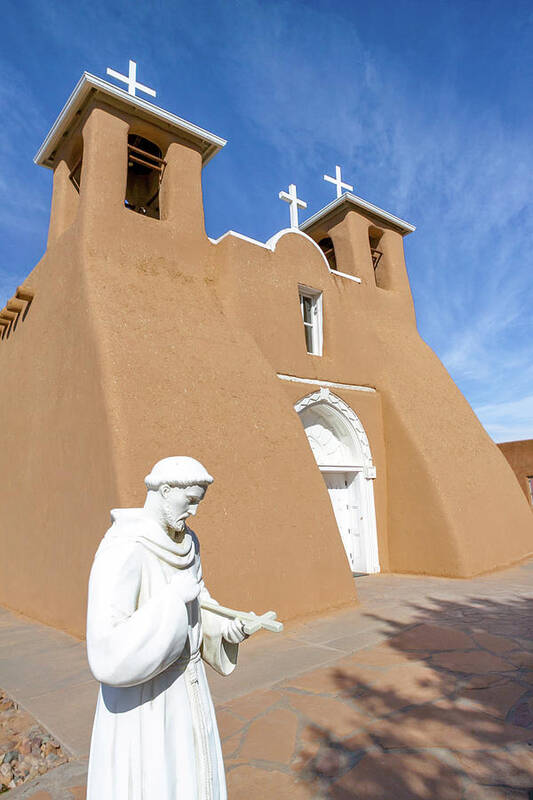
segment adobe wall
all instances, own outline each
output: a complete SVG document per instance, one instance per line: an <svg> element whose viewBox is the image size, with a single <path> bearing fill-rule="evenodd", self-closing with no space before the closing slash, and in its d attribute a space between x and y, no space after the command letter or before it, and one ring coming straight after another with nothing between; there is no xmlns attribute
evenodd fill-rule
<svg viewBox="0 0 533 800"><path fill-rule="evenodd" d="M532 505L532 500L528 477L533 476L533 440L523 440L499 443L498 446L512 468L529 504Z"/></svg>
<svg viewBox="0 0 533 800"><path fill-rule="evenodd" d="M145 498L143 478L156 460L171 454L189 454L203 461L215 478L194 524L201 541L206 582L216 598L235 607L277 610L281 619L293 619L355 602L354 586L326 490L293 405L316 386L282 382L277 373L375 388L376 393L334 390L358 415L366 429L377 470L375 488L381 568L462 577L514 562L533 550L532 517L509 467L440 363L418 336L399 233L386 230L381 286L376 286L365 237L369 221L352 212L335 220L331 229L342 271L360 275L362 284L329 273L319 249L301 233L287 233L270 249L227 235L217 245L206 238L203 217L200 153L156 128L145 133L160 145L168 162L162 187L162 220L147 218L125 209L126 143L131 119L97 104L80 122L83 138L82 192L74 198L58 165L48 253L29 279L37 294L30 313L10 340L0 343L0 369L4 377L2 442L10 457L1 466L11 555L10 576L0 574L0 602L82 636L84 628L86 582L94 551L107 526L109 508L141 505ZM298 283L324 291L324 356L306 354L298 297Z"/></svg>
<svg viewBox="0 0 533 800"><path fill-rule="evenodd" d="M126 164L123 156L128 124L97 109L84 127L83 186L75 222L56 239L31 279L37 295L24 327L24 339L17 334L0 346L0 368L5 375L3 435L20 417L26 420L39 408L35 431L41 432L37 449L26 435L14 436L17 450L25 460L26 490L17 490L11 481L6 492L11 536L25 545L12 550L11 571L18 578L6 584L1 601L36 618L83 636L87 578L95 548L108 526L110 508L142 505L145 498L144 477L155 461L170 454L190 454L204 462L216 479L194 524L201 541L206 582L215 597L233 606L263 610L274 608L284 620L355 603L355 590L326 491L315 501L315 485L321 481L298 418L288 405L285 390L253 340L225 315L208 267L214 251L203 228L199 153L174 142L168 149L166 219L155 220L132 213L123 207ZM21 369L8 366L29 356L27 394L17 390ZM300 439L300 455L293 459L286 444ZM47 393L36 391L40 378L46 381ZM32 510L22 501L25 493L31 497ZM35 559L35 569L26 567L31 554Z"/></svg>
<svg viewBox="0 0 533 800"><path fill-rule="evenodd" d="M111 413L112 445L116 461L120 506L140 505L145 499L144 476L155 461L168 454L190 454L202 461L216 479L195 521L202 544L205 579L214 596L234 607L275 609L282 618L289 619L354 602L355 591L326 492L319 503L312 501L317 478L306 440L301 442L299 458L287 458L287 443L301 437L301 426L295 412L288 414L284 390L252 338L242 331L237 321L224 314L210 266L215 250L205 235L200 176L202 159L194 150L174 142L166 152L164 219L154 220L127 211L121 201L126 176L124 159L119 156L128 131L126 122L96 112L85 128L86 171L93 177L85 183L84 201L91 210L85 221L87 279L101 337L106 392ZM302 546L301 531L306 531L306 544Z"/></svg>
<svg viewBox="0 0 533 800"><path fill-rule="evenodd" d="M533 529L531 517L507 464L435 354L418 335L409 287L400 249L401 237L389 231L392 244L386 255L389 289L377 288L367 249L367 222L351 212L335 224L344 226L344 240L337 249L340 270L361 276L361 284L327 273L323 259L312 243L291 232L279 240L274 254L229 235L216 246L225 252L225 265L218 268L220 291L230 314L240 319L278 372L315 379L377 387L382 398L385 447L387 452L389 564L392 571L466 577L517 561L533 551ZM298 283L323 291L324 317L324 356L318 357L306 354L298 304Z"/></svg>
<svg viewBox="0 0 533 800"><path fill-rule="evenodd" d="M77 231L73 229L64 234L60 247L51 247L25 282L36 293L27 314L0 344L0 373L3 377L0 398L0 446L3 456L0 460L2 522L0 532L4 558L0 559L0 603L49 624L80 634L83 629L88 568L100 530L107 524L108 509L116 500L114 458L110 441L107 410L101 382L100 359L83 273Z"/></svg>

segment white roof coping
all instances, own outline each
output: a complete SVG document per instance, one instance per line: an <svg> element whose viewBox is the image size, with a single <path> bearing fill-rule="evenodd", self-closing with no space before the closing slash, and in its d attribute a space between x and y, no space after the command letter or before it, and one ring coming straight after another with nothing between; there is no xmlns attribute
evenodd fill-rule
<svg viewBox="0 0 533 800"><path fill-rule="evenodd" d="M322 209L300 224L299 228L304 231L346 202L371 213L378 218L395 226L401 230L404 236L416 230L415 226L407 222L363 199L349 192L345 192Z"/></svg>
<svg viewBox="0 0 533 800"><path fill-rule="evenodd" d="M226 140L187 121L165 110L142 98L130 94L125 90L89 73L84 72L34 158L36 164L50 168L54 167L54 154L63 136L67 133L70 126L91 96L102 95L121 105L133 110L144 119L159 123L201 146L204 165L226 144Z"/></svg>

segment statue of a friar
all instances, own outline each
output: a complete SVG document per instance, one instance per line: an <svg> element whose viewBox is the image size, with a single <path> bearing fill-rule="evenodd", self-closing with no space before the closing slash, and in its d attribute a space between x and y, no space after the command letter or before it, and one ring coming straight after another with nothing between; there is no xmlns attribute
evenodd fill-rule
<svg viewBox="0 0 533 800"><path fill-rule="evenodd" d="M112 524L97 550L89 582L87 645L90 668L101 685L97 704L90 751L87 800L226 800L224 769L215 715L204 669L203 660L224 676L235 668L239 643L261 626L273 631L283 628L271 611L261 617L224 608L211 598L204 584L197 539L185 520L195 513L213 479L199 462L189 457L172 457L159 461L145 480L148 491L144 508L112 510Z"/></svg>

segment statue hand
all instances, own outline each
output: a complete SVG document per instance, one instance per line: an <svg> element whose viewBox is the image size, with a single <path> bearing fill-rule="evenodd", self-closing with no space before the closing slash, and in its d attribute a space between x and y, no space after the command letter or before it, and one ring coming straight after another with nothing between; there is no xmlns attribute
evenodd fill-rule
<svg viewBox="0 0 533 800"><path fill-rule="evenodd" d="M233 644L239 644L249 636L244 630L243 622L238 619L227 620L227 621L223 635L223 638L227 641Z"/></svg>

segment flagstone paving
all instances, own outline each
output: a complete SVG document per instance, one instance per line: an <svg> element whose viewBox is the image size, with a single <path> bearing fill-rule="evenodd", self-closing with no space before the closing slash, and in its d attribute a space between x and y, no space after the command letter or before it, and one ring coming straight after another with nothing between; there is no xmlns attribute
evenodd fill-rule
<svg viewBox="0 0 533 800"><path fill-rule="evenodd" d="M286 798L390 799L437 798L444 800L533 797L533 666L520 656L533 651L533 628L530 603L516 602L498 609L492 602L487 617L469 623L467 615L458 620L459 603L441 603L436 615L440 624L420 622L384 643L339 660L335 665L278 683L274 689L227 703L218 710L230 800L244 800L250 796ZM485 625L501 630L504 622L510 635L493 636Z"/></svg>
<svg viewBox="0 0 533 800"><path fill-rule="evenodd" d="M334 655L318 668L274 674L271 684L257 691L217 701L217 714L225 759L229 800L275 798L279 800L492 800L533 797L533 561L505 572L465 582L397 576L360 579L358 586L365 616L374 620L374 643L347 655L331 643L331 628L339 617L331 617L325 624L290 634L324 642ZM73 761L8 794L15 800L84 800L84 762Z"/></svg>

